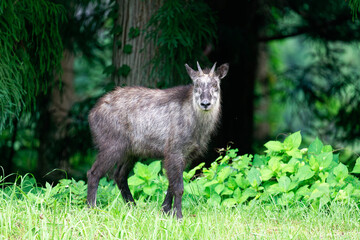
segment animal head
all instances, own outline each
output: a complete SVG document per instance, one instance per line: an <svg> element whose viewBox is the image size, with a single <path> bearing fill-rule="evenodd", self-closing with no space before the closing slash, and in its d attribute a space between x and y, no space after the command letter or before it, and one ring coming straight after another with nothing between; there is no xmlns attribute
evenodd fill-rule
<svg viewBox="0 0 360 240"><path fill-rule="evenodd" d="M193 91L195 104L203 111L208 111L212 109L216 104L219 100L220 96L220 79L224 78L227 74L229 67L227 63L222 65L216 69L216 62L211 69L212 70L206 69L202 70L198 62L197 63L198 72L194 70L186 64L185 65L187 71L189 75L193 82L194 86Z"/></svg>

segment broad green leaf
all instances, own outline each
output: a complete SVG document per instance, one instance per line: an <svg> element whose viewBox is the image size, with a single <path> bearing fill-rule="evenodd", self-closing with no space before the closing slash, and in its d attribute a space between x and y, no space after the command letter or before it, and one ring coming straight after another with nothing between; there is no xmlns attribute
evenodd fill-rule
<svg viewBox="0 0 360 240"><path fill-rule="evenodd" d="M322 150L322 152L325 152L323 153L328 152L332 152L333 150L332 146L330 145L325 145Z"/></svg>
<svg viewBox="0 0 360 240"><path fill-rule="evenodd" d="M274 176L274 172L270 169L266 167L265 167L260 170L261 176L262 181L266 181L273 177Z"/></svg>
<svg viewBox="0 0 360 240"><path fill-rule="evenodd" d="M278 141L270 141L268 142L264 145L269 151L271 151L278 152L284 150L284 147L282 143Z"/></svg>
<svg viewBox="0 0 360 240"><path fill-rule="evenodd" d="M226 187L227 187L232 190L233 190L238 187L238 186L234 177L230 177L226 183Z"/></svg>
<svg viewBox="0 0 360 240"><path fill-rule="evenodd" d="M336 178L336 177L333 172L330 172L328 177L327 178L326 182L330 184L331 187L335 187L339 182Z"/></svg>
<svg viewBox="0 0 360 240"><path fill-rule="evenodd" d="M136 175L143 178L147 180L150 180L152 177L152 175L150 171L149 170L148 166L140 162L138 162L135 164L134 171L135 175Z"/></svg>
<svg viewBox="0 0 360 240"><path fill-rule="evenodd" d="M300 200L302 198L306 196L310 196L311 192L308 185L305 185L301 187L296 191L295 197L296 195L296 200Z"/></svg>
<svg viewBox="0 0 360 240"><path fill-rule="evenodd" d="M233 162L233 167L238 170L241 171L245 170L243 169L248 169L249 167L249 163L252 159L252 155L248 155L246 154L242 156L237 160L239 161Z"/></svg>
<svg viewBox="0 0 360 240"><path fill-rule="evenodd" d="M232 207L237 204L237 200L233 198L229 198L224 200L223 200L221 204L222 206L227 207Z"/></svg>
<svg viewBox="0 0 360 240"><path fill-rule="evenodd" d="M327 183L321 183L311 194L309 200L314 200L312 199L320 198L324 196L329 196L330 191L329 186L329 184Z"/></svg>
<svg viewBox="0 0 360 240"><path fill-rule="evenodd" d="M316 138L310 145L308 149L308 153L311 154L320 154L322 151L324 145L323 144L319 138L317 136Z"/></svg>
<svg viewBox="0 0 360 240"><path fill-rule="evenodd" d="M197 166L192 169L188 172L184 172L183 175L183 177L186 182L190 181L191 177L192 179L194 175L195 175L196 171L201 169L205 164L204 162L202 163L201 163Z"/></svg>
<svg viewBox="0 0 360 240"><path fill-rule="evenodd" d="M266 156L262 156L262 155L255 154L253 161L253 166L256 167L261 167L265 165L267 161Z"/></svg>
<svg viewBox="0 0 360 240"><path fill-rule="evenodd" d="M245 178L246 177L242 175L244 174L238 173L235 178L235 180L237 184L240 188L245 189L249 186L250 186L250 185L249 181Z"/></svg>
<svg viewBox="0 0 360 240"><path fill-rule="evenodd" d="M214 206L219 206L221 202L221 196L220 196L215 192L213 192L210 196L210 197L207 202L209 205Z"/></svg>
<svg viewBox="0 0 360 240"><path fill-rule="evenodd" d="M231 159L229 155L226 155L220 160L220 164L225 164L226 163L227 164L230 159Z"/></svg>
<svg viewBox="0 0 360 240"><path fill-rule="evenodd" d="M221 183L222 183L229 177L233 170L229 167L226 167L222 168L219 172L217 176L217 180Z"/></svg>
<svg viewBox="0 0 360 240"><path fill-rule="evenodd" d="M294 149L292 148L298 149L300 146L302 141L302 137L301 136L300 131L299 131L290 135L284 140L284 144L285 148L290 149Z"/></svg>
<svg viewBox="0 0 360 240"><path fill-rule="evenodd" d="M315 172L311 170L311 168L307 165L303 165L305 166L301 166L298 171L294 178L299 181L301 181L309 179L314 176L314 174Z"/></svg>
<svg viewBox="0 0 360 240"><path fill-rule="evenodd" d="M214 185L220 183L215 179L211 181L206 183L205 185L204 183L204 187L206 187Z"/></svg>
<svg viewBox="0 0 360 240"><path fill-rule="evenodd" d="M247 179L249 182L253 187L258 186L261 184L261 177L260 179L261 174L259 170L254 167L253 168L252 167L248 173L247 178Z"/></svg>
<svg viewBox="0 0 360 240"><path fill-rule="evenodd" d="M357 159L355 165L353 169L352 173L360 173L360 157L358 158Z"/></svg>
<svg viewBox="0 0 360 240"><path fill-rule="evenodd" d="M281 157L277 157L273 156L275 157L271 157L268 163L269 168L274 172L276 173L281 170L281 165L280 163Z"/></svg>
<svg viewBox="0 0 360 240"><path fill-rule="evenodd" d="M240 198L239 203L243 203L244 202L250 197L254 197L256 196L258 192L255 189L251 188L247 188L242 194L242 196Z"/></svg>
<svg viewBox="0 0 360 240"><path fill-rule="evenodd" d="M229 149L226 154L227 155L231 158L235 158L237 155L238 149L237 148L235 149Z"/></svg>
<svg viewBox="0 0 360 240"><path fill-rule="evenodd" d="M216 170L209 168L211 169L203 169L203 173L205 178L208 180L212 180L215 176L216 174Z"/></svg>
<svg viewBox="0 0 360 240"><path fill-rule="evenodd" d="M309 164L312 170L314 171L318 171L319 169L319 164L318 160L313 156L315 155L310 155L309 160Z"/></svg>
<svg viewBox="0 0 360 240"><path fill-rule="evenodd" d="M150 163L148 167L152 175L156 176L160 173L161 169L161 161L152 161L154 162Z"/></svg>
<svg viewBox="0 0 360 240"><path fill-rule="evenodd" d="M236 188L233 193L234 200L235 198L237 202L239 202L242 194L240 188Z"/></svg>
<svg viewBox="0 0 360 240"><path fill-rule="evenodd" d="M150 196L153 196L155 193L157 189L157 188L156 184L153 184L149 186L145 186L143 189L144 193Z"/></svg>
<svg viewBox="0 0 360 240"><path fill-rule="evenodd" d="M140 178L135 175L134 175L128 178L128 185L133 186L138 186L146 182L144 180Z"/></svg>
<svg viewBox="0 0 360 240"><path fill-rule="evenodd" d="M302 155L301 151L297 148L293 148L293 149L286 151L286 154L294 158L297 158L302 159Z"/></svg>
<svg viewBox="0 0 360 240"><path fill-rule="evenodd" d="M349 173L348 175L348 170L346 166L344 164L340 163L338 166L333 169L333 173L336 177L336 180L340 182L341 183L343 182L346 177L348 177Z"/></svg>
<svg viewBox="0 0 360 240"><path fill-rule="evenodd" d="M281 193L281 188L280 188L278 183L274 183L276 184L273 184L267 187L266 190L269 194L274 195L279 195L277 194Z"/></svg>
<svg viewBox="0 0 360 240"><path fill-rule="evenodd" d="M330 165L333 160L333 153L331 152L325 152L313 157L315 157L316 160L319 164L319 170L321 171L326 168L330 166Z"/></svg>
<svg viewBox="0 0 360 240"><path fill-rule="evenodd" d="M290 173L294 173L297 166L297 164L298 166L300 162L299 160L295 158L291 158L291 159L288 163L284 164L280 164L281 171L284 173L288 172Z"/></svg>
<svg viewBox="0 0 360 240"><path fill-rule="evenodd" d="M280 177L278 181L280 189L283 191L281 192L286 192L290 191L295 188L297 184L293 182L292 182L290 178L286 176L281 176L283 177Z"/></svg>
<svg viewBox="0 0 360 240"><path fill-rule="evenodd" d="M232 195L234 191L226 187L225 187L223 191L221 193L222 197L224 195Z"/></svg>
<svg viewBox="0 0 360 240"><path fill-rule="evenodd" d="M220 165L216 162L212 162L214 163L211 163L211 165L210 169L216 171L217 171L217 170L219 166Z"/></svg>
<svg viewBox="0 0 360 240"><path fill-rule="evenodd" d="M223 190L225 189L225 186L222 184L218 184L217 186L216 184L215 191L216 193L220 195Z"/></svg>

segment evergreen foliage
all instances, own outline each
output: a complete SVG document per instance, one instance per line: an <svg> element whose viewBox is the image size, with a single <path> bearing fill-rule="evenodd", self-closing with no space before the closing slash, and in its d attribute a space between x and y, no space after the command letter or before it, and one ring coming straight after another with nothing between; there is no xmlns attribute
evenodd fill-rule
<svg viewBox="0 0 360 240"><path fill-rule="evenodd" d="M27 0L17 1L5 0L0 2L0 91L0 131L10 122L13 117L19 117L22 111L31 109L32 104L34 104L36 95L47 90L47 86L53 76L54 71L59 73L62 54L62 46L61 37L59 31L59 24L64 21L64 8L49 1L43 0Z"/></svg>
<svg viewBox="0 0 360 240"><path fill-rule="evenodd" d="M157 51L151 62L153 64L152 73L152 77L160 79L163 85L171 86L186 82L187 78L185 72L184 63L195 64L196 60L206 62L203 52L207 44L211 44L215 40L216 36L215 32L216 28L215 16L209 6L202 1L192 1L173 0L171 1L165 1L160 9L153 15L148 24L147 29L147 39L155 44Z"/></svg>
<svg viewBox="0 0 360 240"><path fill-rule="evenodd" d="M346 48L356 46L360 40L360 20L352 21L348 4L354 8L360 1L350 1L349 3L341 1L334 1L324 5L321 1L299 0L280 2L269 2L267 10L272 12L265 16L268 24L263 26L263 31L266 37L260 37L261 41L267 42L275 40L280 40L298 36L297 42L301 44L299 55L304 55L296 59L282 59L282 64L286 64L287 68L279 71L275 70L278 80L275 90L278 96L282 95L281 102L290 102L292 110L291 120L286 129L282 129L279 131L294 131L300 128L309 132L317 132L313 135L319 135L330 140L337 146L340 142L353 143L360 135L360 131L357 120L360 113L358 106L359 102L357 97L360 93L359 79L360 75L356 61L345 58ZM291 125L299 118L302 125L294 127ZM311 52L306 55L305 50L306 46L312 46ZM272 53L273 57L277 54Z"/></svg>
<svg viewBox="0 0 360 240"><path fill-rule="evenodd" d="M359 16L357 15L360 10L360 1L358 0L349 0L349 2L348 3L352 11L354 17L355 17Z"/></svg>

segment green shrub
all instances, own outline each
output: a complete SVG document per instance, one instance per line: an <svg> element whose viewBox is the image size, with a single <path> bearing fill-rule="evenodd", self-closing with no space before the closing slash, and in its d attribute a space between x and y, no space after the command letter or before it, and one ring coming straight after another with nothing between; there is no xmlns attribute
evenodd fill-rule
<svg viewBox="0 0 360 240"><path fill-rule="evenodd" d="M196 171L204 167L204 162L184 174L185 191L184 202L190 198L205 201L210 205L219 206L217 205L231 206L254 200L265 202L274 202L281 205L290 205L296 202L302 202L306 204L311 204L314 208L318 208L334 200L346 202L353 201L360 203L360 183L359 179L350 174L347 166L339 162L339 154L335 154L331 146L323 144L318 138L307 148L300 149L302 138L299 131L288 136L283 142L277 141L270 141L265 144L266 150L264 155L237 155L238 150L228 148L225 153L213 162L209 168L203 168L199 177L192 180ZM159 196L164 195L167 188L167 181L161 173L160 161L155 161L148 166L141 163L135 164L134 175L129 178L130 189L135 194L135 198L142 196L146 198L158 199ZM360 159L359 157L352 173L360 173Z"/></svg>
<svg viewBox="0 0 360 240"><path fill-rule="evenodd" d="M183 174L184 182L184 204L187 205L192 202L204 202L211 206L224 206L231 207L235 205L254 201L289 206L300 203L318 209L334 201L345 203L354 202L360 204L360 180L350 173L360 174L360 158L358 158L352 172L343 163L339 162L339 154L335 154L332 147L324 144L317 138L306 148L299 149L302 139L300 131L286 137L284 141L270 141L265 144L266 149L263 155L237 155L238 150L229 148L223 151L222 155L213 162L209 168L203 168L203 163ZM86 205L87 186L83 180L77 181L73 179L62 179L55 187L46 182L45 187L38 187L34 178L29 175L19 176L16 182L12 184L6 184L4 179L0 179L0 198L20 200L25 198L33 200L34 203L51 207L57 204L67 204ZM129 186L135 200L163 201L169 183L161 167L161 161L157 160L147 164L139 162L135 164L134 173L128 180ZM106 206L117 198L122 199L120 192L114 182L104 178L100 180L97 198L98 206Z"/></svg>
<svg viewBox="0 0 360 240"><path fill-rule="evenodd" d="M224 156L220 156L210 167L202 170L202 175L193 181L187 181L185 188L186 192L206 199L210 204L230 206L256 199L262 202L274 202L281 205L290 205L296 202L303 202L317 208L328 203L333 200L337 200L346 202L353 201L360 203L360 183L359 179L350 174L347 166L339 162L339 155L334 153L331 145L324 145L318 138L307 148L299 149L302 139L299 131L287 137L283 142L277 141L270 141L265 144L266 150L264 155L249 155L237 156L237 149L227 149ZM352 173L360 173L360 158L358 158Z"/></svg>

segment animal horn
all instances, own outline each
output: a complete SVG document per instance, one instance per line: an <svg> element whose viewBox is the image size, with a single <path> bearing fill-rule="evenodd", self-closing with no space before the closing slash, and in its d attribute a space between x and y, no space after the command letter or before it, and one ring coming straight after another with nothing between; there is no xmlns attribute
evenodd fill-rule
<svg viewBox="0 0 360 240"><path fill-rule="evenodd" d="M202 76L204 74L197 60L197 64L198 70Z"/></svg>
<svg viewBox="0 0 360 240"><path fill-rule="evenodd" d="M216 65L216 61L212 68L209 74L211 77L213 75L215 70Z"/></svg>

